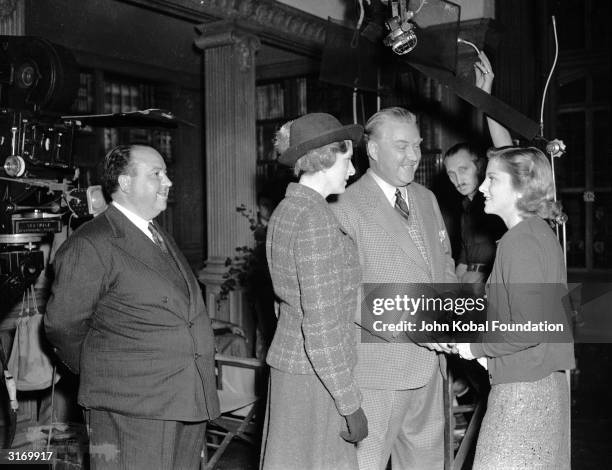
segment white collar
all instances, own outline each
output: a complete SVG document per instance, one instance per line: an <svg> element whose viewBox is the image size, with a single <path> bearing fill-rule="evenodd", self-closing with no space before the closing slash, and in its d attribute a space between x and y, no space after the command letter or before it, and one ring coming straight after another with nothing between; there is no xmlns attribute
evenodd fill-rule
<svg viewBox="0 0 612 470"><path fill-rule="evenodd" d="M123 206L116 201L112 201L112 204L121 212L138 228L150 239L153 240L152 232L149 231L148 226L151 221L148 221Z"/></svg>
<svg viewBox="0 0 612 470"><path fill-rule="evenodd" d="M408 205L407 191L406 186L400 187L396 187L390 184L384 180L379 176L370 168L366 171L373 177L374 180L383 192L386 198L393 207L395 206L396 198L395 193L398 188L407 204Z"/></svg>

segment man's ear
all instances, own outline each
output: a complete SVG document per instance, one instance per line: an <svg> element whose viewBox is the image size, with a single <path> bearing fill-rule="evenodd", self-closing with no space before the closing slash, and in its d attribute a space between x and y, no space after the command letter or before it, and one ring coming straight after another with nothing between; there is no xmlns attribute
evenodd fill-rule
<svg viewBox="0 0 612 470"><path fill-rule="evenodd" d="M119 189L123 192L127 192L129 191L130 177L129 175L119 175L118 177Z"/></svg>
<svg viewBox="0 0 612 470"><path fill-rule="evenodd" d="M378 147L377 143L371 140L369 140L366 145L367 153L369 157L376 161L378 160L378 154L377 156Z"/></svg>

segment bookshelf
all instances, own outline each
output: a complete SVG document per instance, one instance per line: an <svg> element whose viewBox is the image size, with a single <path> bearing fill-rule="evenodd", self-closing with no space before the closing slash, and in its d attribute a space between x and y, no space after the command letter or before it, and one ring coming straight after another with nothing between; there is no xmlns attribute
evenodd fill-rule
<svg viewBox="0 0 612 470"><path fill-rule="evenodd" d="M277 181L287 180L291 179L291 170L278 164L274 149L274 138L278 129L289 120L294 119L308 112L307 97L308 83L315 78L304 76L300 77L286 78L272 81L262 82L256 86L256 108L257 168L256 172L257 179L256 186L257 194L274 191L273 187Z"/></svg>
<svg viewBox="0 0 612 470"><path fill-rule="evenodd" d="M71 111L76 114L107 114L134 111L155 108L172 109L172 97L170 85L110 73L97 69L82 69L79 74L79 88ZM155 147L162 155L167 162L169 178L173 180L173 131L164 129L123 127L111 128L96 128L86 125L77 134L75 140L75 160L78 166L88 168L88 184L94 184L99 170L99 163L107 152L120 143L138 143ZM159 217L160 222L168 231L172 232L172 219L174 199L171 191L167 209Z"/></svg>
<svg viewBox="0 0 612 470"><path fill-rule="evenodd" d="M158 96L163 93L164 85L137 81L126 77L102 75L103 83L101 87L103 94L100 106L96 106L96 73L92 71L80 71L80 84L72 112L85 114L98 113L108 114L134 111L160 107ZM141 143L154 146L168 161L172 161L172 138L171 131L145 128L103 128L103 150L106 152L121 142L130 142Z"/></svg>
<svg viewBox="0 0 612 470"><path fill-rule="evenodd" d="M73 112L81 114L89 114L95 111L95 89L94 76L91 71L82 70L79 74L79 86L77 94L72 110Z"/></svg>
<svg viewBox="0 0 612 470"><path fill-rule="evenodd" d="M257 193L266 192L268 187L280 178L291 179L291 172L278 164L274 150L274 137L277 130L286 122L309 112L328 112L347 123L353 119L349 114L352 108L351 89L319 81L315 74L296 77L262 81L256 86L257 140ZM432 186L437 175L443 170L442 139L442 131L439 121L439 117L444 97L443 86L434 80L416 73L408 73L400 77L399 88L402 92L387 98L390 102L384 106L396 105L403 106L416 112L419 116L419 125L423 141L422 146L422 159L415 177L416 181L428 187ZM364 98L367 103L368 113L363 113L363 120L375 112L373 94L368 93Z"/></svg>
<svg viewBox="0 0 612 470"><path fill-rule="evenodd" d="M383 99L382 107L393 106L401 106L411 111L417 115L422 142L421 147L421 160L415 175L415 181L431 189L435 185L437 176L443 171L443 156L442 149L445 145L443 141L443 129L441 118L444 114L443 108L444 96L450 92L444 90L440 83L415 71L407 71L397 74L397 82L391 93Z"/></svg>

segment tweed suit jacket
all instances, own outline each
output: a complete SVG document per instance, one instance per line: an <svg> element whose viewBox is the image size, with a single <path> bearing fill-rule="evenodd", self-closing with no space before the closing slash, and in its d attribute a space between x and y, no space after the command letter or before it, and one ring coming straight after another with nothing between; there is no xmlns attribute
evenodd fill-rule
<svg viewBox="0 0 612 470"><path fill-rule="evenodd" d="M355 341L355 332L352 321L355 315L360 278L358 255L355 244L340 226L324 198L310 187L293 183L287 188L286 196L273 213L268 226L267 239L267 257L275 293L279 302L279 315L277 329L267 357L270 366L291 374L316 374L331 395L340 415L350 415L360 407L361 396L353 375L356 360Z"/></svg>
<svg viewBox="0 0 612 470"><path fill-rule="evenodd" d="M161 230L170 254L165 254L118 209L111 204L105 212L78 229L58 250L54 264L55 278L45 317L45 331L59 358L73 371L80 374L79 403L86 408L101 409L135 417L184 421L198 421L217 418L219 409L214 370L214 340L211 326L196 278L170 235Z"/></svg>
<svg viewBox="0 0 612 470"><path fill-rule="evenodd" d="M414 204L410 207L411 217L416 217L431 263L426 261L413 241L399 213L393 208L369 171L353 184L330 206L340 222L357 244L364 283L457 283L450 244L439 208L433 192L414 182L407 186ZM373 389L400 390L417 388L426 384L432 377L435 367L445 368L444 357L440 354L440 364L436 353L425 348L411 343L396 343L376 344L357 342L358 362L355 373L360 386Z"/></svg>

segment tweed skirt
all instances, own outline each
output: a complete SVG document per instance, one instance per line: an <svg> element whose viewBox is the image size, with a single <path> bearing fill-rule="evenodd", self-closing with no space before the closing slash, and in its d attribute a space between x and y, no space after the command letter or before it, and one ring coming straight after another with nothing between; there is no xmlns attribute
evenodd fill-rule
<svg viewBox="0 0 612 470"><path fill-rule="evenodd" d="M543 379L533 382L522 382L493 385L489 396L487 410L483 421L478 440L473 470L555 469L560 470L570 469L569 427L570 423L569 389L566 376L563 372L555 372Z"/></svg>
<svg viewBox="0 0 612 470"><path fill-rule="evenodd" d="M260 470L349 470L358 468L355 445L344 441L338 434L346 428L346 420L338 412L331 396L316 375L289 374L271 367L270 372L270 383L262 443Z"/></svg>

